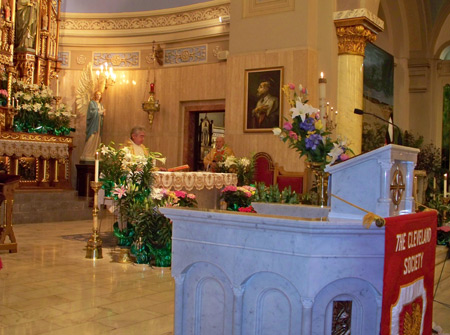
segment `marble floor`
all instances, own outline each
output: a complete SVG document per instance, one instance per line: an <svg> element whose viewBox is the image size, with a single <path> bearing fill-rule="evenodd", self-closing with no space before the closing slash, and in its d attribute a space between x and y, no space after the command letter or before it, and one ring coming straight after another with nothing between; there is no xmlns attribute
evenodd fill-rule
<svg viewBox="0 0 450 335"><path fill-rule="evenodd" d="M152 268L147 265L123 264L111 261L117 250L103 246L103 259L94 261L86 258L85 245L91 231L92 221L63 222L15 225L14 229L18 244L18 254L0 253L4 268L0 272L0 335L30 334L63 335L99 334L134 334L167 335L173 333L174 283L170 273L170 269ZM111 225L107 222L103 222L104 231L111 231Z"/></svg>
<svg viewBox="0 0 450 335"><path fill-rule="evenodd" d="M117 252L112 243L103 247L103 259L94 261L85 258L85 246L91 230L91 221L18 224L14 228L19 245L18 254L10 254L4 251L0 252L4 267L0 272L0 335L32 334L63 335L78 334L132 334L167 335L173 333L174 293L174 283L169 269L153 268L146 265L122 264L112 261ZM434 302L434 321L449 333L450 331L450 260L444 267L443 275L435 297L438 302ZM102 231L111 231L111 223L107 218L102 221ZM446 252L446 247L439 248L441 258ZM437 278L442 269L442 265L435 268Z"/></svg>

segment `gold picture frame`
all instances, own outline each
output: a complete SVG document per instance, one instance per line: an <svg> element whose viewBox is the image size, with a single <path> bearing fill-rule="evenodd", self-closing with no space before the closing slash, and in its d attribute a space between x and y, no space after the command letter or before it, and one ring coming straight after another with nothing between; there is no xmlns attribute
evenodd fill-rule
<svg viewBox="0 0 450 335"><path fill-rule="evenodd" d="M283 67L271 67L273 68L253 69L245 70L245 95L244 99L245 103L244 120L244 132L270 132L275 127L280 127L282 118L282 99Z"/></svg>

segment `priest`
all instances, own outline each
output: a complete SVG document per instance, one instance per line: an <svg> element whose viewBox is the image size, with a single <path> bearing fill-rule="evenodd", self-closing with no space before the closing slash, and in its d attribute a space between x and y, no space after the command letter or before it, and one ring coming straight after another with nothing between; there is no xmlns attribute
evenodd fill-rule
<svg viewBox="0 0 450 335"><path fill-rule="evenodd" d="M148 156L149 153L148 148L145 147L143 143L144 143L145 135L145 128L144 128L140 126L137 126L133 127L130 133L130 138L127 142L126 146L130 148L130 150L131 154L135 155Z"/></svg>

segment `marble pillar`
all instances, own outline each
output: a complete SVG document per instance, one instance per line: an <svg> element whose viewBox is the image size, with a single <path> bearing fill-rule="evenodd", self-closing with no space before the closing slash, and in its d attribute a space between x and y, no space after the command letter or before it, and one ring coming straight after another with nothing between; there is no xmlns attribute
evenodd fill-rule
<svg viewBox="0 0 450 335"><path fill-rule="evenodd" d="M361 153L362 141L362 116L353 114L354 108L363 109L363 62L366 43L375 41L377 33L383 30L384 24L382 20L365 8L349 10L334 13L334 19L338 41L338 87L336 125L336 132L338 136L347 138L352 149L356 155Z"/></svg>

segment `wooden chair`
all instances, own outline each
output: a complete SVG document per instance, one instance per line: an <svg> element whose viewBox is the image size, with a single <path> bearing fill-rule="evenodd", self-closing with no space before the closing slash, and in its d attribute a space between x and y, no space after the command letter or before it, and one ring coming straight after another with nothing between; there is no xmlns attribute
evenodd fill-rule
<svg viewBox="0 0 450 335"><path fill-rule="evenodd" d="M254 182L264 182L266 186L273 185L274 183L274 165L273 161L271 157L268 153L263 152L259 152L254 155L255 165L255 169Z"/></svg>
<svg viewBox="0 0 450 335"><path fill-rule="evenodd" d="M12 218L14 195L14 191L18 186L20 177L15 175L0 174L0 191L1 199L5 206L4 225L0 229L0 250L9 250L10 253L14 253L17 252L17 244L15 236L13 231L12 224ZM9 243L5 242L7 236L10 241Z"/></svg>
<svg viewBox="0 0 450 335"><path fill-rule="evenodd" d="M302 194L307 192L307 187L306 174L302 172L295 172L287 171L281 166L275 163L274 178L274 184L278 184L280 192L285 188L290 186L292 191L294 191L298 194Z"/></svg>

